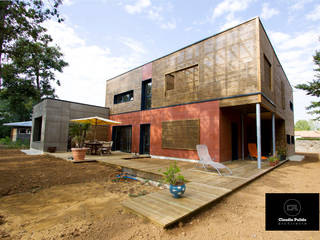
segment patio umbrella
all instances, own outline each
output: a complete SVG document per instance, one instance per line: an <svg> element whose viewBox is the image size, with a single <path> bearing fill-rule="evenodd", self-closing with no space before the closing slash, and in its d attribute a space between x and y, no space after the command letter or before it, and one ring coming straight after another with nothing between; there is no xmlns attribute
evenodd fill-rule
<svg viewBox="0 0 320 240"><path fill-rule="evenodd" d="M77 119L73 119L69 121L73 122L84 123L88 123L94 126L95 126L94 135L94 141L96 138L96 126L114 125L122 124L119 122L104 118L96 116L94 117L83 118Z"/></svg>

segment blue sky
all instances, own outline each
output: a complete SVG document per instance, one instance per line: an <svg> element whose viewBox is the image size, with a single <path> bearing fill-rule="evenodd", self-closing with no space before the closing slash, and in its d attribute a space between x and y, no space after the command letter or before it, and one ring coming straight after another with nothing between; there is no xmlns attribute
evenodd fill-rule
<svg viewBox="0 0 320 240"><path fill-rule="evenodd" d="M164 0L65 0L60 10L66 20L61 25L51 20L45 24L49 32L65 54L65 58L69 63L62 74L57 75L63 86L55 88L60 99L74 101L103 106L105 99L105 83L107 79L195 42L257 16L259 16L264 26L292 86L312 80L314 76L312 56L316 49L320 49L320 2L316 0L287 0L269 1L247 0L196 1L178 0L174 1ZM311 119L312 115L307 114L305 108L314 98L305 95L303 91L294 89L295 121L302 119Z"/></svg>

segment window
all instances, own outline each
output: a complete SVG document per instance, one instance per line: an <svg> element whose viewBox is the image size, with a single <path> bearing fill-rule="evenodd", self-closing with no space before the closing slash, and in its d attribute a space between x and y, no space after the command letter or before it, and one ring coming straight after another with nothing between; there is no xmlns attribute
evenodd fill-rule
<svg viewBox="0 0 320 240"><path fill-rule="evenodd" d="M171 90L175 89L174 88L174 78L175 78L173 74L166 74L165 77L165 89L166 91Z"/></svg>
<svg viewBox="0 0 320 240"><path fill-rule="evenodd" d="M290 144L290 135L286 135L287 139L287 144Z"/></svg>
<svg viewBox="0 0 320 240"><path fill-rule="evenodd" d="M271 64L268 60L266 56L264 54L264 79L266 84L269 88L270 90L272 86L270 85L272 84L271 81Z"/></svg>
<svg viewBox="0 0 320 240"><path fill-rule="evenodd" d="M30 129L26 128L19 128L19 134L30 134Z"/></svg>
<svg viewBox="0 0 320 240"><path fill-rule="evenodd" d="M295 144L295 137L293 136L291 136L291 144Z"/></svg>
<svg viewBox="0 0 320 240"><path fill-rule="evenodd" d="M293 110L293 104L291 100L289 104L290 104L290 108L292 112Z"/></svg>
<svg viewBox="0 0 320 240"><path fill-rule="evenodd" d="M198 64L196 64L191 66L169 73L165 75L165 90L166 92L172 90L179 90L184 89L181 91L194 91L193 87L199 84L199 68ZM188 87L190 88L189 90L187 86L194 86L192 87Z"/></svg>
<svg viewBox="0 0 320 240"><path fill-rule="evenodd" d="M285 104L286 106L285 101L285 93L284 88L284 84L281 80L281 94L282 108L285 109Z"/></svg>
<svg viewBox="0 0 320 240"><path fill-rule="evenodd" d="M39 118L35 118L34 121L33 137L33 141L41 141L41 137L42 123L42 117L37 117Z"/></svg>
<svg viewBox="0 0 320 240"><path fill-rule="evenodd" d="M126 102L133 101L133 90L119 94L115 95L114 98L114 104L122 103Z"/></svg>
<svg viewBox="0 0 320 240"><path fill-rule="evenodd" d="M142 86L141 103L141 110L151 109L152 95L152 80L150 79L142 82Z"/></svg>

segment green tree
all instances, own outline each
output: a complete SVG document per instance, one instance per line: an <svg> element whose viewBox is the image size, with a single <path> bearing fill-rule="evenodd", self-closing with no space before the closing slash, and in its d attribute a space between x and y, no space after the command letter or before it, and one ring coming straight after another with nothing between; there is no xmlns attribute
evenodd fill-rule
<svg viewBox="0 0 320 240"><path fill-rule="evenodd" d="M311 128L307 120L300 120L296 122L295 126L295 130L298 131L307 130L311 130Z"/></svg>
<svg viewBox="0 0 320 240"><path fill-rule="evenodd" d="M296 88L304 90L307 92L307 95L314 96L319 98L320 96L320 51L316 51L315 55L313 57L314 62L316 66L315 70L314 68L315 74L315 79L305 84L297 84ZM316 120L320 120L320 101L312 101L311 104L306 109L311 111L308 113L316 115L315 121Z"/></svg>
<svg viewBox="0 0 320 240"><path fill-rule="evenodd" d="M58 8L62 1L60 0L48 0L45 2L41 0L13 0L11 1L0 1L0 82L1 86L0 95L0 99L4 104L0 111L0 119L6 118L10 121L22 121L29 120L31 116L32 107L35 103L39 102L42 97L56 97L55 90L52 86L53 81L60 87L60 82L55 76L55 72L61 72L67 64L63 59L63 55L58 46L54 45L51 36L47 34L46 30L41 24L52 17L56 18L58 22L63 21L58 12Z"/></svg>
<svg viewBox="0 0 320 240"><path fill-rule="evenodd" d="M55 72L61 72L67 64L63 59L63 55L57 45L54 45L51 36L47 34L47 30L43 27L43 23L47 20L54 18L59 22L63 21L58 12L58 7L62 4L62 0L13 0L7 1L0 0L0 137L4 136L8 133L8 129L1 125L4 122L30 120L33 105L38 102L44 97L56 97L55 90L52 85L54 82L60 87L60 82L55 76Z"/></svg>

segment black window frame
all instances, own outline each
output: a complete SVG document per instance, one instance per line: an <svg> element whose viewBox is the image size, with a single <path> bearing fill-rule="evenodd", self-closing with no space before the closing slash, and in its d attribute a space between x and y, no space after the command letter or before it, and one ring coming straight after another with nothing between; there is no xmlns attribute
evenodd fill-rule
<svg viewBox="0 0 320 240"><path fill-rule="evenodd" d="M291 139L290 135L287 134L286 136L287 138L287 144L290 144L291 143Z"/></svg>
<svg viewBox="0 0 320 240"><path fill-rule="evenodd" d="M134 100L134 92L133 90L129 90L131 91L127 91L119 94L114 95L114 104L125 103L125 102L129 102Z"/></svg>
<svg viewBox="0 0 320 240"><path fill-rule="evenodd" d="M142 81L141 96L141 110L146 110L151 109L152 105L152 79L150 79ZM150 92L151 93L147 94L147 87L151 82L151 87Z"/></svg>
<svg viewBox="0 0 320 240"><path fill-rule="evenodd" d="M291 144L295 144L295 136L291 136Z"/></svg>
<svg viewBox="0 0 320 240"><path fill-rule="evenodd" d="M293 113L294 110L293 105L293 102L291 101L289 101L290 109Z"/></svg>
<svg viewBox="0 0 320 240"><path fill-rule="evenodd" d="M33 142L39 142L41 141L42 127L42 123L43 119L41 115L40 117L38 117L34 119L33 130Z"/></svg>

